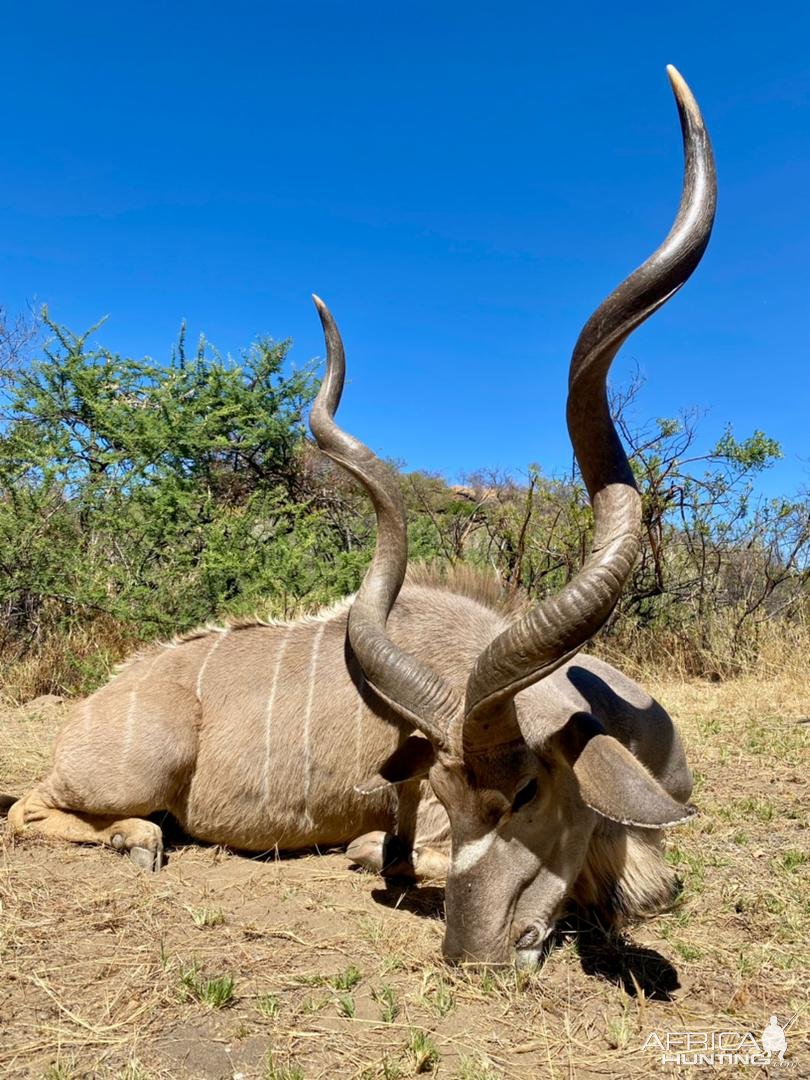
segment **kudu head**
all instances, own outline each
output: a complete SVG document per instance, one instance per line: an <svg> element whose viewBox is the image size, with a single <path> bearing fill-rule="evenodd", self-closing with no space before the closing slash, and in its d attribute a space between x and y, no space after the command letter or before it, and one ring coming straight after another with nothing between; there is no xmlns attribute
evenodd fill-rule
<svg viewBox="0 0 810 1080"><path fill-rule="evenodd" d="M348 639L368 681L382 699L417 730L382 766L376 784L427 776L451 823L451 855L446 888L445 956L451 960L496 963L535 960L581 868L598 815L627 824L657 828L686 819L692 811L670 797L638 760L587 714L572 717L562 731L547 731L533 711L534 686L570 658L601 628L614 607L640 548L641 500L609 411L606 380L610 364L627 336L684 285L701 258L712 228L716 194L713 155L697 104L681 76L671 67L669 74L679 112L686 158L682 196L675 223L661 247L602 303L582 330L571 361L567 415L571 440L593 508L594 546L580 573L557 594L544 600L490 642L479 655L464 686L454 685L387 637L386 622L406 575L405 511L395 476L367 447L340 429L333 421L344 383L344 351L337 327L325 304L315 298L326 338L327 373L311 412L310 426L321 449L362 483L373 501L379 526L375 554L349 615Z"/></svg>

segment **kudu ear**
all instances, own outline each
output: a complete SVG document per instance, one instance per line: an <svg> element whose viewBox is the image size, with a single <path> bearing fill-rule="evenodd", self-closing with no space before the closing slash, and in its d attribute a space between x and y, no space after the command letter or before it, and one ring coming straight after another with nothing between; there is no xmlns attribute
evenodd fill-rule
<svg viewBox="0 0 810 1080"><path fill-rule="evenodd" d="M362 794L370 794L383 788L426 776L435 761L435 749L428 739L418 735L412 735L386 759L377 773L355 786L355 790Z"/></svg>
<svg viewBox="0 0 810 1080"><path fill-rule="evenodd" d="M618 740L606 734L596 734L585 743L572 766L579 783L581 797L586 804L604 817L623 824L651 828L658 828L679 824L689 820L696 812L694 808L680 803L672 798L637 758Z"/></svg>

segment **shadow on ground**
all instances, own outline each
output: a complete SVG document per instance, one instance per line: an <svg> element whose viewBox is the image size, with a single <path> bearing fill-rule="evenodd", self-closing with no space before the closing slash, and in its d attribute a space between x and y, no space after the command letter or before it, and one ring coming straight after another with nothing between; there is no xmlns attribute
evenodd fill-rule
<svg viewBox="0 0 810 1080"><path fill-rule="evenodd" d="M670 961L655 950L638 945L620 933L608 932L585 913L573 913L560 922L553 942L559 946L573 937L582 970L585 974L602 978L620 987L630 996L670 1002L681 985L677 971Z"/></svg>

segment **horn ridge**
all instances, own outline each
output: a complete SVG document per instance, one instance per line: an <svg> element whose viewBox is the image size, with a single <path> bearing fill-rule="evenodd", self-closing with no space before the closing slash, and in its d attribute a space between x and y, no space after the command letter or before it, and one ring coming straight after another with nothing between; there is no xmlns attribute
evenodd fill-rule
<svg viewBox="0 0 810 1080"><path fill-rule="evenodd" d="M334 419L345 381L345 354L341 337L334 319L323 301L312 295L323 327L327 355L326 374L310 412L310 428L321 450L359 481L371 498L377 519L377 538L373 558L350 611L348 622L348 638L366 679L381 698L412 723L442 749L447 749L447 733L451 722L460 712L462 703L455 690L425 664L395 644L386 634L386 621L404 581L407 562L407 532L405 510L399 486L389 467L361 442L338 427Z"/></svg>
<svg viewBox="0 0 810 1080"><path fill-rule="evenodd" d="M592 549L579 574L557 594L546 599L500 635L479 656L468 678L463 726L464 752L474 752L491 743L512 737L513 723L494 725L485 722L523 689L542 679L571 658L604 624L616 603L637 556L641 534L641 505L630 465L610 415L606 383L609 367L627 337L684 285L700 261L710 236L716 204L716 179L710 141L694 96L676 69L667 68L679 113L684 149L684 168L681 201L673 226L661 246L604 300L583 327L571 358L567 414L570 438L594 511L594 537Z"/></svg>

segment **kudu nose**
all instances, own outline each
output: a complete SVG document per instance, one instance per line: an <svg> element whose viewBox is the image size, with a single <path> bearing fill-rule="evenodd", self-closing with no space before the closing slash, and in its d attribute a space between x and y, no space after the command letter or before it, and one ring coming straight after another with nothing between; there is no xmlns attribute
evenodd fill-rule
<svg viewBox="0 0 810 1080"><path fill-rule="evenodd" d="M515 949L518 950L528 949L537 946L542 943L545 935L538 924L533 924L524 930L515 943Z"/></svg>
<svg viewBox="0 0 810 1080"><path fill-rule="evenodd" d="M529 925L520 935L514 945L515 953L514 957L515 965L519 968L535 968L543 955L545 944L554 929L554 922L547 924L539 922Z"/></svg>

